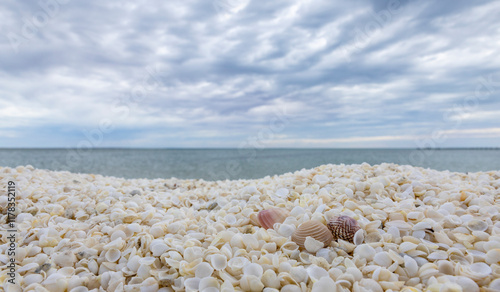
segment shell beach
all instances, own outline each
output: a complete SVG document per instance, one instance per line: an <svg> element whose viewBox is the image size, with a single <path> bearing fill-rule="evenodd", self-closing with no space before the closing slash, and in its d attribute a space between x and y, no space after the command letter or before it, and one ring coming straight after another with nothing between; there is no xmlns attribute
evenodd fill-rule
<svg viewBox="0 0 500 292"><path fill-rule="evenodd" d="M0 179L3 187L11 180L17 184L17 210L16 285L7 283L8 239L2 232L0 244L0 286L7 291L270 291L402 291L407 292L430 291L500 291L500 171L471 173L467 174L391 164L326 165L285 174L253 180L213 181L169 179L123 179L98 175L40 170L32 167L0 168ZM302 223L315 219L326 227L331 218L348 216L356 220L360 227L352 242L339 239L322 242L304 235L304 249L292 240L292 236ZM258 212L272 208L283 208L286 218L267 229L259 225ZM5 188L0 191L0 203L2 231L7 230L7 198Z"/></svg>

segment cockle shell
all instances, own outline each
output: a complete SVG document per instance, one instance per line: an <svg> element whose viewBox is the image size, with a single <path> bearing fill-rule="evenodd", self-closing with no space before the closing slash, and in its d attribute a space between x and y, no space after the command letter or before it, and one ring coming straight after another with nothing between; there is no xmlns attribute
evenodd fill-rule
<svg viewBox="0 0 500 292"><path fill-rule="evenodd" d="M258 220L261 226L265 228L266 229L272 229L275 223L283 223L284 220L288 217L289 213L287 210L280 208L271 208L269 209L263 210L258 213Z"/></svg>
<svg viewBox="0 0 500 292"><path fill-rule="evenodd" d="M360 227L356 220L348 216L339 216L330 220L327 225L333 235L334 240L341 239L352 242L355 234L360 228Z"/></svg>
<svg viewBox="0 0 500 292"><path fill-rule="evenodd" d="M325 225L318 221L314 220L310 220L301 224L291 236L292 241L296 242L303 250L305 247L304 245L307 237L311 237L318 241L322 242L326 247L330 244L333 239L333 235L332 234Z"/></svg>

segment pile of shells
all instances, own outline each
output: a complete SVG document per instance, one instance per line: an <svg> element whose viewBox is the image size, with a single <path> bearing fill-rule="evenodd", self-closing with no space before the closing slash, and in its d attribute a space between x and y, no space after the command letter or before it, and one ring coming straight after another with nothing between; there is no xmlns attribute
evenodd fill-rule
<svg viewBox="0 0 500 292"><path fill-rule="evenodd" d="M0 285L7 291L205 291L341 291L400 291L407 292L430 291L500 291L500 171L463 174L390 164L325 165L312 169L254 180L217 181L166 179L147 180L137 179L128 180L97 175L39 170L32 167L0 168L0 184L7 187L8 181L15 181L17 186L16 251L16 284L9 283L9 240L4 232L0 237ZM6 230L8 198L5 187L0 192L1 227Z"/></svg>

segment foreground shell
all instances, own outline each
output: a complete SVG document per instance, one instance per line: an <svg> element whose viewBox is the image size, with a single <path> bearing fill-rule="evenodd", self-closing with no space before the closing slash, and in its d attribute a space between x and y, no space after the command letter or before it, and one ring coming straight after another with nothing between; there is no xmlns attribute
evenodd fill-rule
<svg viewBox="0 0 500 292"><path fill-rule="evenodd" d="M288 217L289 213L287 210L280 208L271 208L269 209L263 210L258 213L258 220L261 226L266 229L272 229L275 223L283 223L284 220Z"/></svg>
<svg viewBox="0 0 500 292"><path fill-rule="evenodd" d="M291 237L292 241L296 242L303 250L305 247L305 242L307 237L311 237L327 246L330 244L333 239L332 233L328 229L325 225L318 221L314 220L310 220L301 224L294 232Z"/></svg>
<svg viewBox="0 0 500 292"><path fill-rule="evenodd" d="M333 235L334 240L341 239L352 243L354 236L360 227L356 220L348 216L339 216L330 220L327 225Z"/></svg>

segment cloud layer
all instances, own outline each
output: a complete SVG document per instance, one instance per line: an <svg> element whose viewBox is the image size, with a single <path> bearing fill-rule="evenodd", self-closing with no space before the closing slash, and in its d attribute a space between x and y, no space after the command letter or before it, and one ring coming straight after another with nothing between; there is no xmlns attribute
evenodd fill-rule
<svg viewBox="0 0 500 292"><path fill-rule="evenodd" d="M5 1L0 4L0 32L0 147L199 147L449 147L500 146L500 53L500 3L496 1L291 1L219 0L197 1L98 1L41 0L37 1Z"/></svg>

